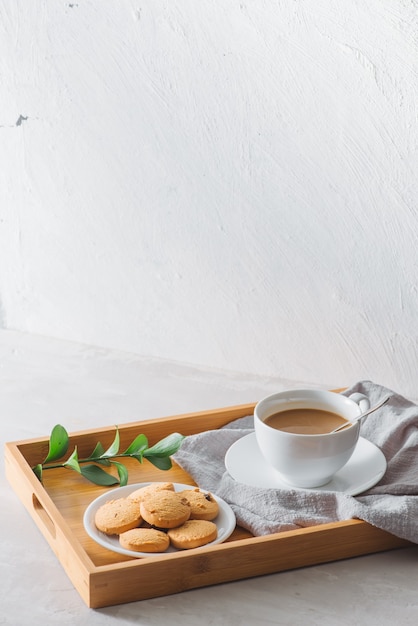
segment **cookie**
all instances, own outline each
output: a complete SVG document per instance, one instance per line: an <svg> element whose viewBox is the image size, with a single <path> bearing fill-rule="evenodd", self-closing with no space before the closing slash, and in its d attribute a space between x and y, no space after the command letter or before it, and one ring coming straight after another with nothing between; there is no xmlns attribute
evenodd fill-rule
<svg viewBox="0 0 418 626"><path fill-rule="evenodd" d="M140 501L145 499L149 495L150 495L159 491L174 491L174 487L173 483L169 482L156 482L145 486L138 489L129 494L128 498Z"/></svg>
<svg viewBox="0 0 418 626"><path fill-rule="evenodd" d="M95 520L96 527L101 531L109 535L118 535L124 532L139 526L141 522L140 505L137 501L126 498L121 498L113 500L109 500L96 511Z"/></svg>
<svg viewBox="0 0 418 626"><path fill-rule="evenodd" d="M209 543L217 538L217 525L211 521L205 520L188 520L182 526L168 530L168 535L171 543L175 548L182 549L189 549L199 547Z"/></svg>
<svg viewBox="0 0 418 626"><path fill-rule="evenodd" d="M191 512L190 519L205 520L211 520L215 519L219 512L219 506L212 494L201 491L197 488L195 489L189 489L181 491L180 494L186 498L191 508Z"/></svg>
<svg viewBox="0 0 418 626"><path fill-rule="evenodd" d="M120 534L119 538L119 542L122 548L129 550L148 553L163 552L169 547L170 541L167 534L159 530L151 528L136 528Z"/></svg>
<svg viewBox="0 0 418 626"><path fill-rule="evenodd" d="M186 499L178 493L166 490L162 490L150 495L145 499L140 502L140 510L142 518L151 525L161 529L174 528L181 525L190 518L191 509Z"/></svg>

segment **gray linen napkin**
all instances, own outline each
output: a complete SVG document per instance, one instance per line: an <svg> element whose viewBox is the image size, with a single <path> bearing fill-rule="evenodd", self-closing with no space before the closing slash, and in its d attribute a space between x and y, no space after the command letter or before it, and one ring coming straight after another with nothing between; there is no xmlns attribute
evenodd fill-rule
<svg viewBox="0 0 418 626"><path fill-rule="evenodd" d="M379 447L387 459L387 471L377 485L356 497L331 491L279 489L263 489L245 485L234 480L226 470L224 460L228 448L237 440L253 431L253 415L233 421L222 428L187 437L181 448L174 457L178 464L190 474L200 488L213 492L227 502L234 511L239 525L250 530L255 536L327 523L358 518L401 538L418 543L418 406L392 391L370 381L361 381L351 386L344 394L360 392L368 396L372 406L389 393L392 397L379 411L364 418L359 434Z"/></svg>

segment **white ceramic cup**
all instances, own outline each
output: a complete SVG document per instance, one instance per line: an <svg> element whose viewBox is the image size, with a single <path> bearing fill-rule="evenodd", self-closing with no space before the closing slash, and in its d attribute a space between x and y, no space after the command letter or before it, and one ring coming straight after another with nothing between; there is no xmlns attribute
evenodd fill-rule
<svg viewBox="0 0 418 626"><path fill-rule="evenodd" d="M370 407L369 399L361 393L353 394L349 397L329 391L310 389L297 389L277 393L269 396L257 403L254 412L254 424L257 443L264 458L280 475L281 479L290 485L301 488L313 488L325 485L350 459L358 441L360 426L360 421L354 422L351 426L332 434L296 434L277 429L265 423L266 418L277 412L294 409L307 408L330 411L350 421Z"/></svg>

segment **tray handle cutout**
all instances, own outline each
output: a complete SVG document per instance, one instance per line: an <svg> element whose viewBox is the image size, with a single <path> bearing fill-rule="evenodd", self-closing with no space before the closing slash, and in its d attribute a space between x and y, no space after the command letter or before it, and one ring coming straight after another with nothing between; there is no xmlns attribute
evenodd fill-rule
<svg viewBox="0 0 418 626"><path fill-rule="evenodd" d="M41 503L38 499L35 494L32 494L32 503L34 510L53 539L57 538L56 537L56 530L55 525L53 521Z"/></svg>

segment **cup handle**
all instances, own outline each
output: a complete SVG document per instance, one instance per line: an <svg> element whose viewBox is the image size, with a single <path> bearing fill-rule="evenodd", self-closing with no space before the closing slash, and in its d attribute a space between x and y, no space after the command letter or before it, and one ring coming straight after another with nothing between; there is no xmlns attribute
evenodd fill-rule
<svg viewBox="0 0 418 626"><path fill-rule="evenodd" d="M370 401L368 397L363 394L359 393L354 393L349 396L349 398L357 404L358 404L361 412L367 411L370 407Z"/></svg>

